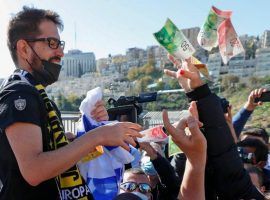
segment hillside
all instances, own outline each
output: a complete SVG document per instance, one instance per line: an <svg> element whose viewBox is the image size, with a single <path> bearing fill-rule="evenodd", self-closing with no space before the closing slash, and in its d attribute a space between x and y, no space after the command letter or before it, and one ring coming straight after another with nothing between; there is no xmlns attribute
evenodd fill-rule
<svg viewBox="0 0 270 200"><path fill-rule="evenodd" d="M230 103L233 107L233 111L232 113L233 115L237 113L242 106L244 105L247 100L249 95L252 90L252 88L248 87L244 87L242 88L234 89L230 89L225 92L221 93L221 96L223 96L228 99ZM249 125L259 127L266 128L269 133L270 133L270 102L265 102L262 106L258 106L247 123L247 125ZM258 88L260 87L255 87Z"/></svg>

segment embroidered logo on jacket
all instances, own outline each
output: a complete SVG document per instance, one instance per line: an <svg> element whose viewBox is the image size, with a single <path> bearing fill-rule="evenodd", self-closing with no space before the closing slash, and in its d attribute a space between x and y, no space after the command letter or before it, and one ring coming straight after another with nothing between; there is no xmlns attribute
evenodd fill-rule
<svg viewBox="0 0 270 200"><path fill-rule="evenodd" d="M24 110L26 106L26 100L25 99L21 99L19 95L19 99L15 100L14 103L16 109L20 111Z"/></svg>

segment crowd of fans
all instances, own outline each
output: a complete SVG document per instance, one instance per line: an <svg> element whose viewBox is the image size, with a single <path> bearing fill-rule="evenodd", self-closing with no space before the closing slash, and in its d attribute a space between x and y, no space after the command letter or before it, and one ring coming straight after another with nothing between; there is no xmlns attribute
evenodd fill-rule
<svg viewBox="0 0 270 200"><path fill-rule="evenodd" d="M198 120L198 124L207 142L207 151L205 167L203 161L195 164L204 170L200 172L205 175L203 182L205 194L198 191L195 185L189 185L190 188L183 188L187 181L185 178L187 167L187 161L190 161L190 151L195 155L194 147L186 149L182 147L183 153L179 153L168 158L168 148L161 148L162 145L155 143L141 143L139 149L142 153L142 160L146 156L150 157L150 163L148 168L141 161L141 169L130 169L125 172L125 177L121 186L121 192L133 192L137 187L126 187L131 182L142 183L146 183L151 187L151 191L143 192L138 188L137 192L145 194L150 199L246 199L267 199L270 184L269 149L269 136L265 129L256 127L244 126L256 107L262 105L262 102L255 102L255 99L261 96L265 89L258 89L251 91L247 101L239 111L233 117L231 111L233 105L228 105L224 111L223 99L221 99L207 89L207 86L202 84L195 88L191 85L196 77L196 72L191 64L187 61L180 70L186 69L180 73L165 70L166 74L178 79L181 86L193 89L191 92L187 92L187 96L190 100L197 100L196 103L192 101L189 109L191 116ZM195 135L186 133L182 141L178 140L177 135L182 133L179 128L182 118L178 124L174 124L176 131L174 134L169 128L168 132L172 137L174 142L180 147L186 139L191 139ZM181 65L174 58L169 57L176 66ZM126 178L132 173L133 177L137 176L138 180ZM189 83L183 81L184 78L189 79ZM138 177L148 177L147 181ZM165 120L163 125L167 128ZM199 175L195 178L199 179Z"/></svg>

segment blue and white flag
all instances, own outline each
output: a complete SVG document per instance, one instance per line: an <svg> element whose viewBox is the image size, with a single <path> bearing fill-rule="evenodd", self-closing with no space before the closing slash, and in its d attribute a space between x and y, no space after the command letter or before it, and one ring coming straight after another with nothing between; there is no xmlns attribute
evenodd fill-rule
<svg viewBox="0 0 270 200"><path fill-rule="evenodd" d="M134 157L127 151L121 147L112 147L104 146L104 153L100 156L92 160L85 162L79 162L78 164L81 174L85 179L95 199L96 200L109 200L113 199L117 195L119 191L119 187L122 180L124 169L124 165L133 161ZM82 117L78 125L77 132L77 137L79 137L88 131L92 130L96 128L105 124L104 122L97 122L92 119L88 118L86 115L82 115Z"/></svg>
<svg viewBox="0 0 270 200"><path fill-rule="evenodd" d="M80 161L78 164L81 174L85 179L95 199L96 200L110 200L117 196L122 179L124 170L124 165L132 162L134 158L131 153L130 153L121 147L117 146L116 147L112 147L104 146L104 153L98 157L92 160L84 162L85 161ZM89 91L86 97L82 102L80 106L80 110L82 114L82 116L78 124L77 129L76 137L79 137L87 132L96 128L112 122L107 121L105 122L98 122L94 120L90 114L96 102L102 98L102 93L100 88L96 88Z"/></svg>

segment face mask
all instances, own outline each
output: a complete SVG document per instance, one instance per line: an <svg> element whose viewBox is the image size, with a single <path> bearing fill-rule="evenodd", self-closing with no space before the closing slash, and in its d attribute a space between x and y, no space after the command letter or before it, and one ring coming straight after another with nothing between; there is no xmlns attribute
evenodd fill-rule
<svg viewBox="0 0 270 200"><path fill-rule="evenodd" d="M52 84L57 81L61 70L61 65L50 62L40 58L32 47L32 46L29 45L32 50L37 57L38 57L42 64L42 68L43 69L39 70L34 69L28 60L26 60L27 62L31 67L33 71L33 74L32 74L37 81L41 83L45 87Z"/></svg>
<svg viewBox="0 0 270 200"><path fill-rule="evenodd" d="M157 172L154 167L150 159L150 157L148 160L148 158L144 160L142 160L141 165L142 170L148 175L157 175Z"/></svg>
<svg viewBox="0 0 270 200"><path fill-rule="evenodd" d="M148 200L149 198L145 195L139 192L131 192L141 198L143 200Z"/></svg>
<svg viewBox="0 0 270 200"><path fill-rule="evenodd" d="M44 86L47 86L57 81L61 70L61 65L53 63L50 62L45 60L41 60L42 64L42 68L40 71L34 70L33 73L34 78L38 81Z"/></svg>

